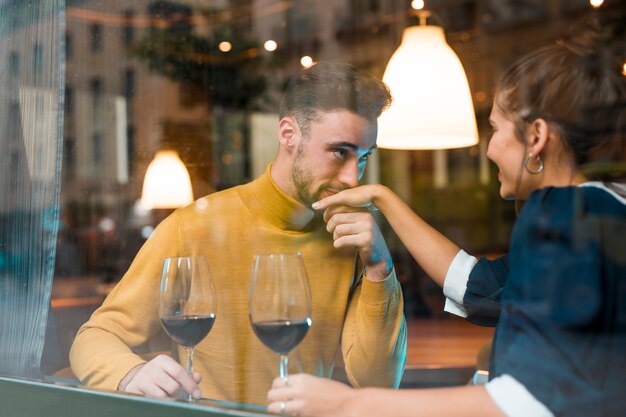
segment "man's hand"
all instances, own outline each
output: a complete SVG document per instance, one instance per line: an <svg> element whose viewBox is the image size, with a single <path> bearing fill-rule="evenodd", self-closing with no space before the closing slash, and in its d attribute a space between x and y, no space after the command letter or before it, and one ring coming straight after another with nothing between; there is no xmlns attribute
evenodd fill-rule
<svg viewBox="0 0 626 417"><path fill-rule="evenodd" d="M148 362L135 367L123 378L118 387L119 391L144 395L144 396L156 398L178 398L181 389L190 394L194 398L200 398L201 394L198 385L202 378L200 374L195 371L192 377L179 363L169 356L165 355L159 355Z"/></svg>
<svg viewBox="0 0 626 417"><path fill-rule="evenodd" d="M327 230L333 234L335 248L352 247L358 250L361 260L366 268L366 277L373 281L382 281L391 273L392 263L391 257L385 241L379 228L368 208L362 207L351 207L344 205L333 205L326 209L323 217L327 225Z"/></svg>

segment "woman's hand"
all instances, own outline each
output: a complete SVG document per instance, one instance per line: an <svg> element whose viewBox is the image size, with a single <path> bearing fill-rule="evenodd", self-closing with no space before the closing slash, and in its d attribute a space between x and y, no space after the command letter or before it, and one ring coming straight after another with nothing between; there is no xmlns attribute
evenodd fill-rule
<svg viewBox="0 0 626 417"><path fill-rule="evenodd" d="M296 374L289 377L287 381L282 378L276 378L273 382L272 387L268 393L268 411L277 414L302 417L348 417L351 413L349 404L356 391L343 383L306 374Z"/></svg>
<svg viewBox="0 0 626 417"><path fill-rule="evenodd" d="M365 207L369 207L375 204L376 199L384 188L384 186L376 184L369 184L345 190L314 203L312 206L315 210L325 210L332 206L345 206L361 208Z"/></svg>

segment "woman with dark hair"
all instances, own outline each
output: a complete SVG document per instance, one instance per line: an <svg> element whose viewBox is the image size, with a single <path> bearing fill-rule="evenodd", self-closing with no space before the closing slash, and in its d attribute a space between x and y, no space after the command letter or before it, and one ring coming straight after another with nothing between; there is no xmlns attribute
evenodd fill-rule
<svg viewBox="0 0 626 417"><path fill-rule="evenodd" d="M490 380L486 385L420 390L353 389L339 383L301 374L284 381L277 379L268 395L269 411L301 416L527 416L626 416L626 186L623 175L626 117L624 80L606 58L605 49L588 40L584 43L560 43L528 54L506 72L498 84L490 120L493 132L486 155L498 166L501 197L525 201L512 233L509 254L495 260L475 259L422 220L388 188L380 185L367 185L340 192L312 205L323 213L337 245L354 237L344 219L352 207L377 206L418 263L443 289L447 299L446 310L481 325L496 326L490 361Z"/></svg>

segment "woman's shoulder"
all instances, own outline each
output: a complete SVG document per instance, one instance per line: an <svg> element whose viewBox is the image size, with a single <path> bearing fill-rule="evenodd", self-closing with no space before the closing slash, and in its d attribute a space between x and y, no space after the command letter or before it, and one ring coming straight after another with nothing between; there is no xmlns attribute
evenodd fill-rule
<svg viewBox="0 0 626 417"><path fill-rule="evenodd" d="M599 222L614 225L616 229L625 230L626 224L626 199L605 185L597 183L588 183L578 186L556 187L547 187L533 192L522 208L516 221L512 237L516 239L523 239L542 237L548 237L559 240L565 240L576 230L588 229L590 227L594 230L599 227Z"/></svg>
<svg viewBox="0 0 626 417"><path fill-rule="evenodd" d="M603 214L616 213L626 213L626 186L623 184L607 184L599 182L588 182L578 186L556 187L546 187L538 190L532 193L525 205L523 211L537 211L550 213L555 211L563 215L570 213L577 212Z"/></svg>

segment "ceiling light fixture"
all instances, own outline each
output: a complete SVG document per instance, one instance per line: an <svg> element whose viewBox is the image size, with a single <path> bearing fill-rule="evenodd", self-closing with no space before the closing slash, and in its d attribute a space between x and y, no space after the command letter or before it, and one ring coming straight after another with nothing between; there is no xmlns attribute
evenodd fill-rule
<svg viewBox="0 0 626 417"><path fill-rule="evenodd" d="M393 100L391 107L380 116L379 121L378 147L394 149L445 149L471 146L478 143L478 133L474 109L468 82L462 65L458 57L446 42L442 27L426 24L427 19L431 14L427 11L414 11L419 19L419 24L405 28L401 44L389 61L383 77L392 92Z"/></svg>

